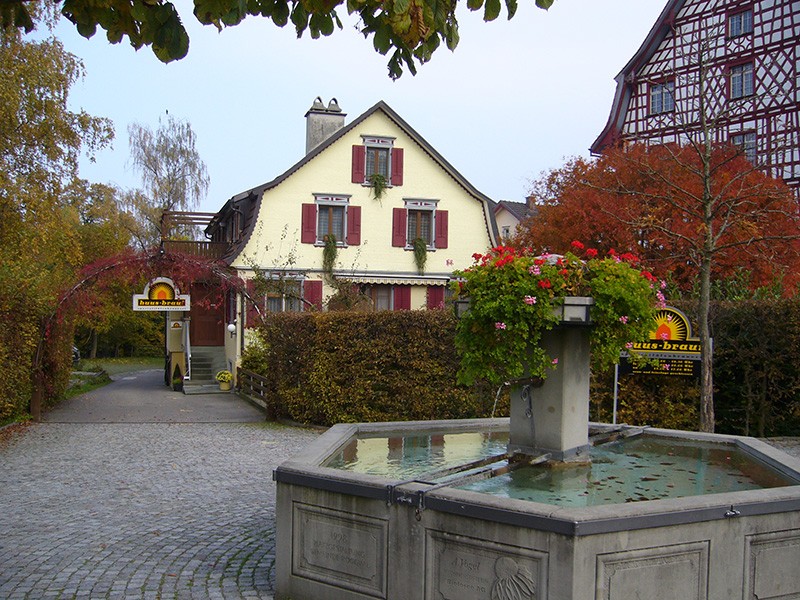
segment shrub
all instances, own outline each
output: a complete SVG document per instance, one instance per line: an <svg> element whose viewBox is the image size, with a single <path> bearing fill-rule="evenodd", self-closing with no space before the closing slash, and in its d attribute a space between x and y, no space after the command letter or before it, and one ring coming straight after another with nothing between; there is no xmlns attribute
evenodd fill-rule
<svg viewBox="0 0 800 600"><path fill-rule="evenodd" d="M325 425L341 422L464 418L490 415L494 393L484 385L460 386L455 383L458 361L454 347L455 322L451 312L438 310L367 313L334 312L272 315L257 332L258 342L246 350L241 366L267 377L275 396L277 415L297 421Z"/></svg>

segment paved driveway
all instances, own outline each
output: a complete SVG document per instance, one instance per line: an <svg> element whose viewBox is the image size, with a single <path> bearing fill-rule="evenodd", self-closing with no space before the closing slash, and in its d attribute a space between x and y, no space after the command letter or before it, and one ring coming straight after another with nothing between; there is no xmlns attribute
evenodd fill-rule
<svg viewBox="0 0 800 600"><path fill-rule="evenodd" d="M271 479L272 469L317 436L314 432L265 423L261 413L233 395L183 396L164 387L158 370L118 377L113 384L75 399L47 415L45 422L27 427L0 440L0 598L9 600L53 598L230 599L272 598L274 583L275 486Z"/></svg>

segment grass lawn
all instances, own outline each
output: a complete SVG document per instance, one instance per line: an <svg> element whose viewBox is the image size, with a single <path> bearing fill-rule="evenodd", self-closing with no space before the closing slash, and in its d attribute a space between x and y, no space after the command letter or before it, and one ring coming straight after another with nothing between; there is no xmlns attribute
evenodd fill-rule
<svg viewBox="0 0 800 600"><path fill-rule="evenodd" d="M133 357L131 358L110 358L82 359L74 369L78 371L88 371L95 372L104 370L110 375L114 375L128 372L153 369L164 369L164 357Z"/></svg>
<svg viewBox="0 0 800 600"><path fill-rule="evenodd" d="M113 358L83 359L74 367L69 386L65 393L65 398L70 398L103 386L111 382L110 376L118 374L151 369L163 369L165 360L161 357L152 357L140 358Z"/></svg>

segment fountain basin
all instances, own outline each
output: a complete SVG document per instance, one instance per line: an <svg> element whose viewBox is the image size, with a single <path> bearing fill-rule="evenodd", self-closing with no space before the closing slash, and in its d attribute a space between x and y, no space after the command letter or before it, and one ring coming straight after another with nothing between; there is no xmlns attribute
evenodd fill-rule
<svg viewBox="0 0 800 600"><path fill-rule="evenodd" d="M509 429L508 419L335 425L301 455L277 468L277 598L296 600L326 598L452 599L465 600L673 598L677 599L788 598L800 592L800 462L756 439L651 429L642 435L734 449L771 471L779 481L774 487L593 506L561 506L454 487L446 474L433 481L419 475L447 473L458 461L479 464L482 458L468 450L436 453L436 464L384 475L323 466L335 463L354 438L391 437L397 434L436 437L449 434L502 435Z"/></svg>

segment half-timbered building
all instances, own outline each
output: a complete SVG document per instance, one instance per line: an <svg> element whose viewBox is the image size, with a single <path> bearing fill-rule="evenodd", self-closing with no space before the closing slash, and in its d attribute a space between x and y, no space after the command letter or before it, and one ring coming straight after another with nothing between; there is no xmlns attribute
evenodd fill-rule
<svg viewBox="0 0 800 600"><path fill-rule="evenodd" d="M635 141L651 143L684 143L705 131L712 142L737 144L752 163L800 191L800 91L797 86L800 81L800 0L669 0L644 42L616 78L617 88L607 125L589 149L597 155L611 145Z"/></svg>

